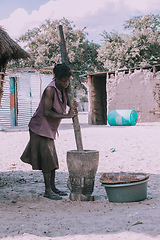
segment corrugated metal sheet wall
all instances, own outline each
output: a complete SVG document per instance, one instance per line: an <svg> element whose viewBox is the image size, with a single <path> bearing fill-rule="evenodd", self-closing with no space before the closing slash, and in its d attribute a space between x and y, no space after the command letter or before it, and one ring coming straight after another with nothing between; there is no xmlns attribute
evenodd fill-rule
<svg viewBox="0 0 160 240"><path fill-rule="evenodd" d="M0 130L4 128L9 128L11 124L10 119L10 89L9 80L10 80L8 76L6 76L5 79L5 81L3 85L3 95L1 103L2 108L1 106L0 109Z"/></svg>
<svg viewBox="0 0 160 240"><path fill-rule="evenodd" d="M39 77L38 73L18 73L15 75L17 79L17 90L18 106L17 125L20 127L27 127L30 119L38 106L40 99L40 78L41 76L42 82L42 91L52 79L52 75L50 74L41 74L40 77ZM9 128L11 127L10 112L10 85L9 87L10 76L6 76L5 78L4 89L4 93L2 99L2 104L1 102L2 107L0 109L0 129L4 129Z"/></svg>

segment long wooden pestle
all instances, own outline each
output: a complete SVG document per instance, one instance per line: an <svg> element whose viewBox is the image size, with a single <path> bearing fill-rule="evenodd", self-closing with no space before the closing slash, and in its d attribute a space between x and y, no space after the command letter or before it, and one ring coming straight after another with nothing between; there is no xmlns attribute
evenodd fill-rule
<svg viewBox="0 0 160 240"><path fill-rule="evenodd" d="M63 28L62 25L58 25L57 29L58 35L58 39L60 48L61 56L61 61L69 66L69 62L68 55L66 50L66 46L63 32ZM77 149L79 151L83 151L83 146L82 141L81 130L79 122L78 115L72 118L74 130L76 143ZM71 84L69 84L68 91L69 91L69 95L71 102L71 104L74 100L74 99L71 88Z"/></svg>

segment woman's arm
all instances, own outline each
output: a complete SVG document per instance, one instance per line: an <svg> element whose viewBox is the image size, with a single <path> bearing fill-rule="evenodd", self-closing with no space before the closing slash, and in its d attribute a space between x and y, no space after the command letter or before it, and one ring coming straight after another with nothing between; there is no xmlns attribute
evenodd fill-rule
<svg viewBox="0 0 160 240"><path fill-rule="evenodd" d="M46 117L57 118L61 119L66 118L71 118L75 116L76 115L77 115L76 111L74 111L74 109L69 111L68 114L60 114L56 112L55 113L52 109L52 103L55 92L55 89L51 87L47 87L45 91L45 95L44 108L44 113Z"/></svg>

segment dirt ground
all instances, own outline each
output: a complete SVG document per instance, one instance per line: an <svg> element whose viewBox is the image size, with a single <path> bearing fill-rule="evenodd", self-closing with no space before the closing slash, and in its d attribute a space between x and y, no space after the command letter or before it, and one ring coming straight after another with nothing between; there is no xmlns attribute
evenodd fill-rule
<svg viewBox="0 0 160 240"><path fill-rule="evenodd" d="M44 189L44 183L41 171L32 171L31 166L20 161L20 157L29 139L29 132L25 129L12 129L12 131L0 131L0 211L1 216L0 221L0 238L6 240L12 239L21 240L39 239L48 240L88 240L111 239L116 240L120 239L125 240L131 239L136 240L160 239L160 134L160 122L150 123L139 123L135 126L89 126L87 123L87 116L82 114L79 116L81 127L84 149L95 150L99 150L99 164L95 180L94 191L95 201L86 202L74 201L69 200L70 191L67 187L68 169L67 170L66 155L67 151L76 149L74 134L71 120L62 121L59 131L60 135L55 142L59 159L60 168L57 172L56 179L57 187L62 190L67 191L68 195L59 201L50 200L43 197ZM147 189L147 199L139 202L121 203L115 203L109 202L104 188L99 181L100 177L103 172L112 172L126 171L150 173L150 176ZM115 152L110 151L111 148L115 148Z"/></svg>

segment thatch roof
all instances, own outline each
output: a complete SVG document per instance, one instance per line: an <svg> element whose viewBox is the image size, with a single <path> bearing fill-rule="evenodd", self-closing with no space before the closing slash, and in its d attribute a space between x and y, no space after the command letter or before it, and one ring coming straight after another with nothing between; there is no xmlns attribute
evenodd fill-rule
<svg viewBox="0 0 160 240"><path fill-rule="evenodd" d="M0 26L0 68L5 68L8 61L12 60L13 59L17 60L22 58L25 59L29 57L30 57L28 53L24 50L12 39L10 37L6 31Z"/></svg>

